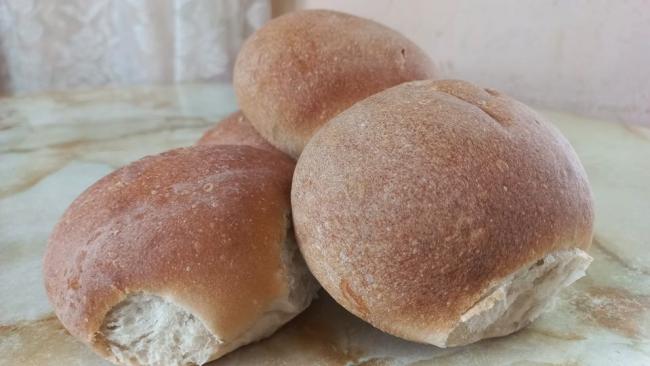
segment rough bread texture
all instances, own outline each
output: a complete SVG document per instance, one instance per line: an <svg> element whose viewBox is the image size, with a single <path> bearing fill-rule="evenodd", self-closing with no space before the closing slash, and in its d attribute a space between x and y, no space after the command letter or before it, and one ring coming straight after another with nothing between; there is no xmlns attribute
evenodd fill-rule
<svg viewBox="0 0 650 366"><path fill-rule="evenodd" d="M550 253L540 260L525 266L504 279L497 285L487 291L480 300L462 315L456 325L448 332L443 332L439 334L432 334L427 338L426 342L444 347L465 345L482 339L506 335L516 331L528 325L552 305L555 295L561 290L585 275L586 269L592 261L591 257L580 249L575 248Z"/></svg>
<svg viewBox="0 0 650 366"><path fill-rule="evenodd" d="M271 21L251 36L244 44L237 58L234 71L234 85L238 101L244 113L259 132L276 147L294 157L298 156L313 133L327 121L356 102L384 89L408 81L434 78L436 74L431 60L419 47L396 31L370 20L334 11L320 10L305 10L286 14Z"/></svg>
<svg viewBox="0 0 650 366"><path fill-rule="evenodd" d="M526 325L561 286L571 281L534 278L533 274L516 277L503 291L522 295L495 301L496 309L481 313L475 306L493 289L506 283L518 271L550 255L564 257L562 253L576 249L585 250L590 246L593 226L592 197L585 172L569 143L559 132L528 107L493 90L483 89L466 82L446 80L409 82L378 93L356 104L330 121L310 141L299 159L294 176L292 194L293 219L299 246L311 271L332 297L353 313L385 331L407 339L443 346L469 343L485 337L507 334ZM572 279L584 269L585 261L579 251L575 260L560 260L566 268L546 271L548 275ZM521 309L532 312L521 315Z"/></svg>
<svg viewBox="0 0 650 366"><path fill-rule="evenodd" d="M133 294L116 306L107 315L101 330L117 363L127 365L131 364L148 365L173 365L202 364L207 361L221 342L207 329L203 323L188 311L158 296L145 294Z"/></svg>
<svg viewBox="0 0 650 366"><path fill-rule="evenodd" d="M266 151L247 146L223 146L209 145L178 149L139 160L104 177L88 189L71 204L52 233L45 255L44 274L47 293L58 317L70 332L113 362L131 365L174 365L199 364L218 357L239 346L269 334L304 309L314 296L317 286L296 252L291 230L289 192L294 163L283 154Z"/></svg>
<svg viewBox="0 0 650 366"><path fill-rule="evenodd" d="M266 150L279 151L261 136L255 129L241 112L237 111L220 121L213 127L204 133L197 143L199 145L213 144L222 145L247 145Z"/></svg>
<svg viewBox="0 0 650 366"><path fill-rule="evenodd" d="M268 336L308 306L319 287L309 272L301 256L291 233L283 244L281 256L289 291L286 297L275 300L251 327L235 339L226 341L211 333L201 321L189 311L159 296L140 293L130 295L108 313L100 329L117 363L133 365L200 365L244 345Z"/></svg>

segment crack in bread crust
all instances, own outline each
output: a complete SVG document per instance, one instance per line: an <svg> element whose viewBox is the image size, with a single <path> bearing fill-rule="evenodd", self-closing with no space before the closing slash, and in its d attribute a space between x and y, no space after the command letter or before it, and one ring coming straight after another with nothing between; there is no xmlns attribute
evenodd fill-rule
<svg viewBox="0 0 650 366"><path fill-rule="evenodd" d="M528 325L546 310L551 305L556 294L563 288L568 286L585 275L586 269L593 259L581 249L575 249L556 251L526 266L504 279L497 285L490 288L485 294L462 315L459 321L446 336L439 337L435 341L443 346L457 346L472 343L481 339L496 337L509 334Z"/></svg>

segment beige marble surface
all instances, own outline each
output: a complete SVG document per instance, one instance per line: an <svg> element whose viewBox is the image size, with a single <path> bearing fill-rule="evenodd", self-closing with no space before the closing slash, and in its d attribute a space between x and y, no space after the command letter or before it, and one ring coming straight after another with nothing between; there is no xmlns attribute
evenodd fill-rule
<svg viewBox="0 0 650 366"><path fill-rule="evenodd" d="M268 339L243 348L214 363L220 365L605 365L650 365L650 129L583 119L560 113L544 112L572 142L588 172L596 199L596 236L591 252L595 259L586 277L562 293L553 311L544 315L530 327L513 335L460 348L442 349L403 341L377 331L343 310L324 294L303 314ZM68 335L53 315L42 286L41 259L48 234L61 213L82 190L113 169L145 155L192 143L219 118L236 108L230 87L215 85L183 85L174 87L139 88L54 94L0 100L0 365L108 365Z"/></svg>

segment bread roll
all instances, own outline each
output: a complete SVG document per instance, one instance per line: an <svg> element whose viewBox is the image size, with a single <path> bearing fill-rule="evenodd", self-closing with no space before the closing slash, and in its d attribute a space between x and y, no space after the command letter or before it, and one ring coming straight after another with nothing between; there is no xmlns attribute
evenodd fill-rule
<svg viewBox="0 0 650 366"><path fill-rule="evenodd" d="M94 350L114 363L128 365L186 365L203 364L245 344L267 336L306 307L314 295L317 285L307 270L292 239L289 194L293 162L285 156L247 146L198 146L173 150L159 155L146 157L114 172L95 183L71 204L51 234L44 260L44 274L47 293L58 317L69 332L91 346Z"/></svg>
<svg viewBox="0 0 650 366"><path fill-rule="evenodd" d="M342 13L324 10L305 10L286 14L271 21L251 36L244 44L237 58L234 71L234 85L238 101L244 113L261 135L279 149L294 157L298 156L313 133L324 123L356 102L379 91L406 81L435 78L433 63L423 50L397 32L373 21Z"/></svg>
<svg viewBox="0 0 650 366"><path fill-rule="evenodd" d="M585 172L568 141L552 126L526 106L498 92L460 81L416 81L397 86L367 98L334 118L313 137L301 155L294 176L292 192L293 219L298 244L311 271L329 293L348 310L382 330L404 338L441 347L463 345L485 338L506 335L526 326L543 311L557 292L583 275L592 258L585 253L592 239L593 213L591 193Z"/></svg>
<svg viewBox="0 0 650 366"><path fill-rule="evenodd" d="M241 112L242 111L238 111L231 114L220 121L213 127L204 133L204 134L197 143L199 145L213 144L222 145L247 145L266 150L279 151L275 148L260 135Z"/></svg>

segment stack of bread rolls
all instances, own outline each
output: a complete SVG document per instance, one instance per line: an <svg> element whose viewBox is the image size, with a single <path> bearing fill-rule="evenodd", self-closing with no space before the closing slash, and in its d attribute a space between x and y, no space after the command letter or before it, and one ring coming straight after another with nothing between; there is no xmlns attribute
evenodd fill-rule
<svg viewBox="0 0 650 366"><path fill-rule="evenodd" d="M45 286L60 322L74 335L112 362L123 365L201 365L246 344L268 336L309 306L320 285L343 307L381 330L406 339L442 347L463 345L486 338L507 335L527 325L549 307L555 294L582 276L592 259L586 253L592 238L593 216L592 199L586 174L571 146L556 129L528 107L496 91L462 81L440 80L429 56L401 34L372 21L334 11L310 10L291 13L274 19L250 37L241 50L234 69L234 87L241 110L216 125L193 146L143 158L104 177L81 194L66 211L50 237L44 261Z"/></svg>

